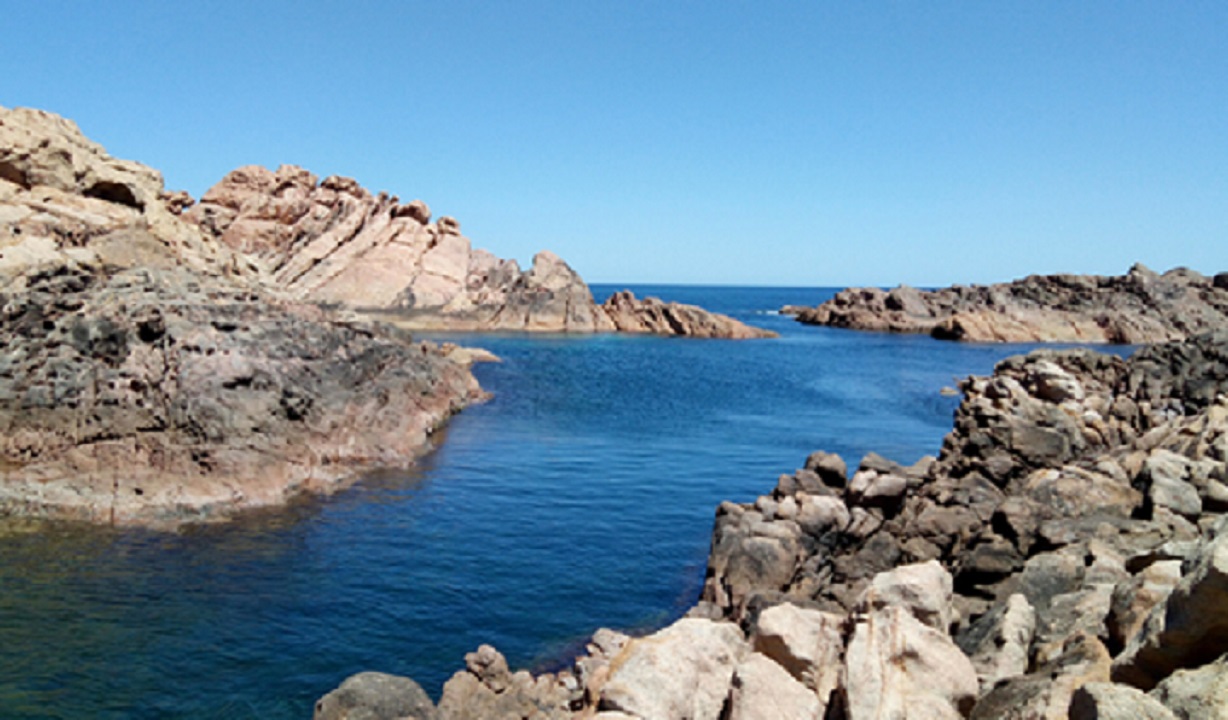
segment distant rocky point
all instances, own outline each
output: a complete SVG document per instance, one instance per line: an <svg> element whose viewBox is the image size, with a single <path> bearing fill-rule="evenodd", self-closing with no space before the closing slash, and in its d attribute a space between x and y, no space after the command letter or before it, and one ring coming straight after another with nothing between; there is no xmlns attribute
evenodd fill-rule
<svg viewBox="0 0 1228 720"><path fill-rule="evenodd" d="M523 272L517 263L473 247L455 218L444 216L433 220L430 208L420 199L405 204L386 194L373 195L352 179L333 176L321 180L301 167L283 166L275 172L253 165L231 172L183 214L209 237L238 252L257 259L268 272L273 285L295 299L374 312L406 328L473 331L499 330L582 333L614 331L700 337L746 338L769 337L774 334L698 308L622 295L598 306L585 282L562 259L547 250L535 255L531 268Z"/></svg>
<svg viewBox="0 0 1228 720"><path fill-rule="evenodd" d="M1180 340L1228 325L1228 272L1210 278L1181 267L1159 275L1138 263L1126 275L1109 277L1089 275L1035 275L1008 283L980 286L956 286L927 292L903 285L888 291L876 288L850 288L815 308L787 307L781 311L794 315L801 323L862 330L931 334L934 338L978 342L1062 342L1119 344L1147 344Z"/></svg>

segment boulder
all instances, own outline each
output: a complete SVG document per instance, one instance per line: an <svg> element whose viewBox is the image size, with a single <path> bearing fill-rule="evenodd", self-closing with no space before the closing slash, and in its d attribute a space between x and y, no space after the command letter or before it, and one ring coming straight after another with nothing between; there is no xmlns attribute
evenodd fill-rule
<svg viewBox="0 0 1228 720"><path fill-rule="evenodd" d="M976 672L971 663L945 633L923 623L904 607L886 607L856 621L847 650L844 689L849 720L875 720L879 718L966 718L976 701L978 689Z"/></svg>
<svg viewBox="0 0 1228 720"><path fill-rule="evenodd" d="M1089 683L1108 682L1111 658L1102 643L1093 636L1079 632L1067 639L1060 653L1054 658L1038 667L1034 672L1005 680L997 685L978 702L971 716L972 720L1063 720L1069 716L1072 698L1077 689Z"/></svg>
<svg viewBox="0 0 1228 720"><path fill-rule="evenodd" d="M613 660L609 678L601 692L599 710L614 710L645 718L691 718L695 720L715 720L719 718L732 685L734 671L751 651L737 625L700 619L685 618L652 635L630 641Z"/></svg>
<svg viewBox="0 0 1228 720"><path fill-rule="evenodd" d="M1003 680L1025 674L1028 667L1030 647L1035 633L1035 611L1024 595L1015 592L976 621L957 639L960 647L969 657L976 670L981 689L986 692Z"/></svg>
<svg viewBox="0 0 1228 720"><path fill-rule="evenodd" d="M362 672L347 678L339 687L322 697L315 705L313 720L440 720L434 705L423 689L410 678L375 672Z"/></svg>
<svg viewBox="0 0 1228 720"><path fill-rule="evenodd" d="M1221 611L1228 603L1228 531L1221 531L1219 535L1203 544L1189 569L1164 602L1154 608L1141 629L1129 642L1113 665L1113 680L1148 690L1177 670L1196 667L1212 662L1228 651L1228 616Z"/></svg>
<svg viewBox="0 0 1228 720"><path fill-rule="evenodd" d="M727 316L711 313L695 306L672 302L667 303L652 297L638 299L632 292L625 290L614 294L600 306L601 313L621 332L673 335L703 338L724 338L739 339L776 337L776 333L749 326Z"/></svg>
<svg viewBox="0 0 1228 720"><path fill-rule="evenodd" d="M772 660L814 693L825 706L832 693L838 686L844 648L843 634L845 618L839 615L796 606L790 603L782 603L760 611L750 638L756 652Z"/></svg>
<svg viewBox="0 0 1228 720"><path fill-rule="evenodd" d="M1228 717L1228 654L1213 662L1194 669L1179 670L1163 680L1149 694L1172 711L1173 715L1182 720L1196 720Z"/></svg>
<svg viewBox="0 0 1228 720"><path fill-rule="evenodd" d="M721 716L727 720L823 720L825 705L816 694L779 665L760 653L754 652L738 665L734 673L727 713Z"/></svg>
<svg viewBox="0 0 1228 720"><path fill-rule="evenodd" d="M1173 713L1162 704L1139 690L1130 686L1099 682L1092 682L1084 685L1074 692L1069 710L1069 720L1176 720Z"/></svg>
<svg viewBox="0 0 1228 720"><path fill-rule="evenodd" d="M951 626L953 619L952 601L953 593L953 578L936 560L922 563L898 567L890 571L877 574L859 599L856 610L868 614L878 610L893 607L904 609L922 623L945 634Z"/></svg>

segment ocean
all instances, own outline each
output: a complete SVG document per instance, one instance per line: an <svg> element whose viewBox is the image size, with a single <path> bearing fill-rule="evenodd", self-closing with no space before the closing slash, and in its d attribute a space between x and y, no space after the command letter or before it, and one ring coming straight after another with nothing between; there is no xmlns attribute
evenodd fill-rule
<svg viewBox="0 0 1228 720"><path fill-rule="evenodd" d="M598 626L646 633L684 614L700 592L715 508L721 500L751 501L819 449L840 453L852 468L869 450L906 464L939 450L958 400L939 392L967 374L987 374L998 360L1030 347L944 343L926 337L865 333L803 326L773 312L784 304L819 304L836 289L664 286L630 286L636 293L697 304L779 332L778 340L733 341L625 336L432 335L488 348L504 360L474 369L493 399L455 416L435 449L411 472L378 472L330 498L305 498L284 509L251 513L234 522L171 533L0 522L0 718L310 718L314 701L353 672L375 670L412 676L436 699L443 683L480 643L495 644L514 667L550 668L571 657ZM599 300L623 286L593 286Z"/></svg>

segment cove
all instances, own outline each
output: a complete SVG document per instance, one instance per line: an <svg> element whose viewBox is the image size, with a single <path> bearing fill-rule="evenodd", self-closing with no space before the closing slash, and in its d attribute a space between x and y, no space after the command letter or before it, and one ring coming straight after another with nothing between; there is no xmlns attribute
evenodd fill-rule
<svg viewBox="0 0 1228 720"><path fill-rule="evenodd" d="M938 392L963 375L988 373L996 361L1028 347L951 344L924 337L871 334L802 326L770 312L784 304L818 304L835 289L639 286L635 292L696 304L781 333L780 339L742 342L628 336L542 337L518 335L438 336L491 349L504 360L475 370L494 398L455 417L432 453L412 472L380 472L329 498L304 498L287 509L248 514L235 522L172 534L9 522L0 527L0 709L2 717L128 717L306 718L315 699L353 672L371 669L412 676L434 695L467 653L483 642L497 646L515 667L556 664L598 626L649 630L673 620L694 601L702 582L714 509L721 500L750 501L818 448L839 453L853 466L869 450L906 464L938 451L958 400ZM617 287L593 287L598 300Z"/></svg>

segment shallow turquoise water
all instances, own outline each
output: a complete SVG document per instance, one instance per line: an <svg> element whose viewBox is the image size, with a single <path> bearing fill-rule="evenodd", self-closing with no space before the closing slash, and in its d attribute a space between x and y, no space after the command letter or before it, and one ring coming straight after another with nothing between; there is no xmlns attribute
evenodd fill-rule
<svg viewBox="0 0 1228 720"><path fill-rule="evenodd" d="M746 501L770 490L779 474L792 471L815 448L839 452L852 464L870 449L907 464L938 450L957 400L938 393L961 375L989 372L996 361L1025 347L942 344L924 337L880 335L807 327L768 312L786 303L816 304L832 294L828 289L642 287L634 289L716 309L783 333L778 340L743 342L612 336L583 337L461 336L496 352L505 362L477 367L476 374L495 399L455 417L437 450L413 473L382 473L328 499L306 499L283 511L255 513L231 524L170 534L60 526L30 532L0 529L0 718L308 718L313 701L354 671L373 669L413 676L433 694L479 643L493 643L517 666L547 666L568 655L597 626L647 630L669 622L694 602L701 584L714 508L723 499Z"/></svg>

